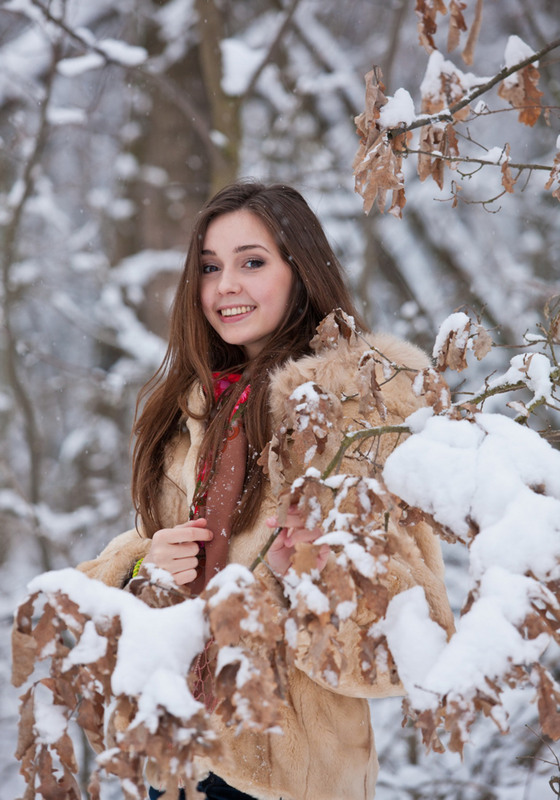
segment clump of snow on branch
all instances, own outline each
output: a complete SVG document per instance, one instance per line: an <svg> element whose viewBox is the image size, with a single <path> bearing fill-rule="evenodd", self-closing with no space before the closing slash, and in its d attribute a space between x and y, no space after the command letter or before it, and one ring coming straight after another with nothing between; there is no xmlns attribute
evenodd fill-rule
<svg viewBox="0 0 560 800"><path fill-rule="evenodd" d="M137 66L145 62L148 58L148 54L145 48L137 46L130 45L120 40L107 38L99 41L96 44L97 48L103 52L113 63L117 63L123 66Z"/></svg>
<svg viewBox="0 0 560 800"><path fill-rule="evenodd" d="M106 62L105 58L99 53L92 52L82 56L74 57L60 60L57 64L57 72L63 76L69 78L73 78L95 69L101 68Z"/></svg>
<svg viewBox="0 0 560 800"><path fill-rule="evenodd" d="M32 674L34 659L51 659L50 677L33 682L22 699L22 733L18 754L31 792L45 772L45 762L58 764L71 797L79 797L75 776L76 764L67 729L70 716L78 711L78 720L98 751L97 764L89 789L95 799L100 769L130 781L131 792L144 792L143 757L153 758L172 774L188 773L194 753L220 749L201 700L193 697L191 667L208 646L211 635L220 653L217 672L218 694L225 694L231 718L243 726L269 729L277 725L278 691L270 661L239 643L241 632L247 641L260 644L278 636L280 630L254 576L244 567L229 565L210 583L204 596L192 599L175 585L167 571L150 566L146 576L135 579L133 593L106 586L71 568L43 574L29 584L30 597L19 608L14 636L14 683L21 686ZM113 729L114 742L104 743L106 725ZM73 644L60 638L63 630L69 631ZM42 612L37 625L32 624L36 611ZM40 794L46 787L37 785Z"/></svg>
<svg viewBox="0 0 560 800"><path fill-rule="evenodd" d="M387 103L381 108L379 120L381 125L385 127L397 127L402 124L411 124L416 118L413 99L405 89L401 88L396 91L394 97L387 97Z"/></svg>
<svg viewBox="0 0 560 800"><path fill-rule="evenodd" d="M553 405L554 377L558 369L547 356L541 353L526 353L514 356L510 362L510 368L500 376L490 379L485 386L489 389L493 389L511 384L524 383L534 396L527 405L527 409L544 401Z"/></svg>
<svg viewBox="0 0 560 800"><path fill-rule="evenodd" d="M504 53L504 65L506 69L510 69L528 58L531 58L536 52L530 47L517 35L511 35L508 38ZM510 75L504 79L504 84L509 87L515 84L518 79L516 75ZM538 67L538 61L536 61L533 66Z"/></svg>
<svg viewBox="0 0 560 800"><path fill-rule="evenodd" d="M81 56L71 57L60 60L57 65L57 72L67 78L73 78L95 69L104 66L107 60L125 67L135 67L144 63L148 57L147 51L142 47L130 45L120 40L107 38L99 41L87 41L95 48L90 52Z"/></svg>

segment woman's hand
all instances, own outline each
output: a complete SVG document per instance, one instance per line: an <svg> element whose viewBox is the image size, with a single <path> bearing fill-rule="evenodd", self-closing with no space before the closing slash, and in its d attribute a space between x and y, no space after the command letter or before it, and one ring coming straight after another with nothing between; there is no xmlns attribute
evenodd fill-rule
<svg viewBox="0 0 560 800"><path fill-rule="evenodd" d="M301 516L294 506L289 509L285 524L271 546L267 554L266 559L275 573L284 575L291 565L296 544L303 542L313 542L324 533L320 528L309 529L305 528ZM323 544L318 551L316 568L321 571L326 564L330 551L329 545ZM265 521L270 528L278 527L277 518L271 518Z"/></svg>
<svg viewBox="0 0 560 800"><path fill-rule="evenodd" d="M213 538L213 533L206 527L207 523L206 519L202 518L179 524L172 528L165 528L154 533L145 562L153 564L170 572L178 585L184 585L193 582L197 576L198 554L200 549L199 542L207 542Z"/></svg>

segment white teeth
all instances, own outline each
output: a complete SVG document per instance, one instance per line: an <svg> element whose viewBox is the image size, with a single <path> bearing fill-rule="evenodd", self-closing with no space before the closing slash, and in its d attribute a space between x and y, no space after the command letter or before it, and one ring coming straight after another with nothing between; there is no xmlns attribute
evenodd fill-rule
<svg viewBox="0 0 560 800"><path fill-rule="evenodd" d="M240 307L235 307L223 309L220 310L220 314L227 317L247 313L253 310L255 306L238 306Z"/></svg>

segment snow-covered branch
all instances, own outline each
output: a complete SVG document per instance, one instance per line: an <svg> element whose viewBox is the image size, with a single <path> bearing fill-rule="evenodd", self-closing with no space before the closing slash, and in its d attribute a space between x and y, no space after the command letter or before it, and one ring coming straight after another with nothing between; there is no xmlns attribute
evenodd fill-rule
<svg viewBox="0 0 560 800"><path fill-rule="evenodd" d="M457 114L469 106L476 100L488 92L497 85L516 73L520 72L528 66L539 62L543 56L560 46L560 38L548 43L537 52L530 55L511 66L505 67L497 73L493 77L478 85L465 94L465 96L442 111L429 115L423 115L411 122L400 126L388 129L387 135L390 140L404 133L429 125L445 122L453 122Z"/></svg>
<svg viewBox="0 0 560 800"><path fill-rule="evenodd" d="M425 76L420 87L422 95L422 112L417 116L412 98L407 90L399 88L393 97L386 98L379 68L375 67L366 77L366 109L355 119L360 143L354 162L355 189L364 198L364 209L367 214L375 204L383 213L388 192L392 192L389 212L400 218L406 202L402 158L413 153L418 156L417 169L421 182L430 177L443 189L445 165L454 170L459 163L474 163L481 169L490 166L501 165L503 191L513 193L516 180L511 173L512 168L522 171L546 170L550 174L545 189L551 190L554 197L560 200L559 169L559 153L550 166L517 162L509 158L510 144L497 148L485 148L498 155L497 159L460 153L457 127L465 121L473 102L499 84L498 94L519 112L519 122L529 126L535 125L542 112L542 93L538 88L539 72L536 65L541 57L560 46L560 39L552 41L535 53L519 37L511 36L506 47L505 67L490 79L480 78L470 73L465 74L433 48ZM414 130L420 130L417 144L409 146Z"/></svg>

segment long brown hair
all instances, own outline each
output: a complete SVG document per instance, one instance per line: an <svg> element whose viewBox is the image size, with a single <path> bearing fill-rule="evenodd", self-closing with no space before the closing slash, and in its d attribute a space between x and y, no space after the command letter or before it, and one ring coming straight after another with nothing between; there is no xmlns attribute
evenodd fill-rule
<svg viewBox="0 0 560 800"><path fill-rule="evenodd" d="M200 454L201 462L215 465L225 439L231 411L241 392L250 383L251 389L244 417L249 452L244 488L232 529L233 534L254 522L260 506L265 482L262 469L257 460L271 435L268 405L268 373L291 357L297 358L310 352L309 344L321 319L338 306L354 317L359 327L364 327L344 282L343 272L318 220L301 195L291 187L283 185L266 185L253 181L240 181L222 189L203 206L195 221L183 270L172 307L168 348L161 366L139 393L134 430L136 437L133 455L132 495L137 513L149 537L162 527L158 504L164 473L164 450L185 416L196 416L188 406L189 392L197 381L203 386L206 403L202 415L207 427ZM209 224L219 216L241 210L250 211L264 224L272 236L282 257L294 272L294 289L285 318L256 358L249 362L242 348L225 343L207 322L200 305L201 253ZM212 389L212 372L242 372L243 376L216 406Z"/></svg>

